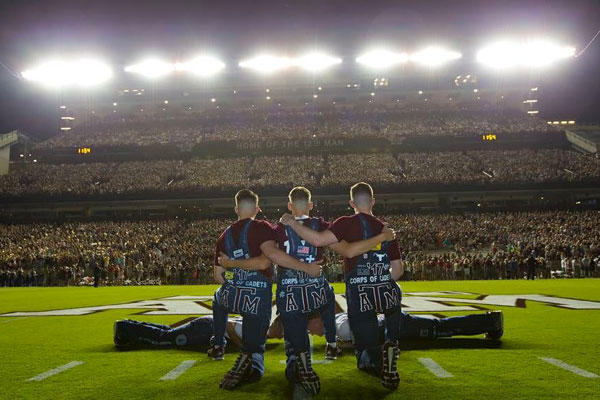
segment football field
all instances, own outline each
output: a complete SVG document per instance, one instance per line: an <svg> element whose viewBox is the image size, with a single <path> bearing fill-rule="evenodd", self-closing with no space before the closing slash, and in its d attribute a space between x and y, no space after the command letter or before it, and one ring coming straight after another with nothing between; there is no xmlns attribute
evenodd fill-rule
<svg viewBox="0 0 600 400"><path fill-rule="evenodd" d="M314 368L321 377L322 391L316 398L366 399L375 398L421 399L600 399L600 280L596 279L574 280L403 282L405 311L423 314L450 316L496 310L504 311L505 334L499 343L479 336L404 342L398 363L401 379L400 387L394 393L384 389L376 378L357 371L352 351L346 350L343 357L330 363L323 363L324 338L314 337ZM113 321L125 318L171 324L187 318L210 313L210 297L217 286L154 286L138 287L0 288L0 398L7 399L205 399L237 398L254 399L292 398L292 389L285 379L283 341L274 339L268 342L266 357L267 372L260 382L242 386L235 392L220 391L218 383L235 359L234 349L220 362L211 361L203 351L174 349L117 351L112 342ZM339 304L344 307L343 285L335 284Z"/></svg>

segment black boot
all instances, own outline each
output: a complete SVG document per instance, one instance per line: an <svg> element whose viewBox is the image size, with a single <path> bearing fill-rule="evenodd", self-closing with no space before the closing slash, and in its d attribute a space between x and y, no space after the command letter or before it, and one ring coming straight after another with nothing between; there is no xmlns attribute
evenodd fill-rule
<svg viewBox="0 0 600 400"><path fill-rule="evenodd" d="M472 314L464 316L444 318L439 320L439 327L435 337L449 337L459 335L475 335L484 334L491 339L499 339L503 334L503 316L502 311L492 311L482 314Z"/></svg>

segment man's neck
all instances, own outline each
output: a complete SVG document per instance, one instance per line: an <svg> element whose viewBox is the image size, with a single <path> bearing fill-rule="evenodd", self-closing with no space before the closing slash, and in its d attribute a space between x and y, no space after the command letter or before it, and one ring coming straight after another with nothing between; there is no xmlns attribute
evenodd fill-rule
<svg viewBox="0 0 600 400"><path fill-rule="evenodd" d="M297 219L302 219L307 218L309 217L309 213L307 211L306 213L302 212L298 212L294 211L293 213L292 211L293 216Z"/></svg>
<svg viewBox="0 0 600 400"><path fill-rule="evenodd" d="M255 217L255 215L247 215L241 214L239 215L238 216L238 221L250 218L250 219L254 219Z"/></svg>
<svg viewBox="0 0 600 400"><path fill-rule="evenodd" d="M355 214L362 213L373 216L372 209L360 208L355 208Z"/></svg>

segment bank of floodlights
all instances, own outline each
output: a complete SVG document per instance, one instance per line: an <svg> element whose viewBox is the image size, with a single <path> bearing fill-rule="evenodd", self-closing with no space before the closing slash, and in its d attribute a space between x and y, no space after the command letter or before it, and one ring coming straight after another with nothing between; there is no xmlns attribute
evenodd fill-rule
<svg viewBox="0 0 600 400"><path fill-rule="evenodd" d="M189 61L175 64L175 70L188 72L198 76L205 77L213 76L225 68L225 64L216 58L211 56L199 56Z"/></svg>
<svg viewBox="0 0 600 400"><path fill-rule="evenodd" d="M575 56L575 48L559 44L549 40L533 39L531 40L506 40L494 42L480 50L476 56L476 61L495 70L506 70L514 68L523 68L540 69ZM22 77L26 80L38 83L48 87L92 87L105 82L111 78L113 74L110 65L95 58L78 58L70 60L54 59L39 64L22 72ZM409 54L378 47L355 58L357 63L370 69L384 71L408 62L427 67L434 68L461 58L462 54L456 51L437 46L430 46ZM292 68L301 69L310 72L317 73L342 63L342 59L319 51L314 51L295 57L283 57L265 53L240 62L238 67L268 74ZM226 66L221 60L208 55L202 55L184 62L173 62L155 58L148 58L124 68L126 72L135 73L150 79L155 79L177 72L187 73L202 77L210 77L222 71Z"/></svg>
<svg viewBox="0 0 600 400"><path fill-rule="evenodd" d="M445 49L441 47L432 46L423 49L415 53L410 55L410 60L418 64L429 67L435 67L443 65L447 63L461 58L462 54L458 52L451 50Z"/></svg>
<svg viewBox="0 0 600 400"><path fill-rule="evenodd" d="M159 78L167 75L175 71L175 64L173 63L162 60L155 58L148 58L137 63L129 66L125 67L125 71L138 74L143 76L147 78Z"/></svg>
<svg viewBox="0 0 600 400"><path fill-rule="evenodd" d="M363 54L356 58L356 62L369 68L379 70L384 70L400 64L406 63L409 59L408 53L399 53L384 49L376 49Z"/></svg>
<svg viewBox="0 0 600 400"><path fill-rule="evenodd" d="M257 72L268 74L283 70L289 68L292 64L292 59L287 57L280 57L272 55L260 55L255 57L239 62L239 67L253 70Z"/></svg>
<svg viewBox="0 0 600 400"><path fill-rule="evenodd" d="M225 68L225 64L216 58L211 56L199 56L188 61L175 63L166 61L156 58L151 58L143 60L135 64L126 67L125 71L139 74L145 77L153 79L165 76L177 71L187 72L198 76L205 77L213 76Z"/></svg>
<svg viewBox="0 0 600 400"><path fill-rule="evenodd" d="M293 65L297 66L305 70L313 72L319 72L324 70L335 65L342 63L342 59L322 53L318 52L311 52L294 59L292 60Z"/></svg>
<svg viewBox="0 0 600 400"><path fill-rule="evenodd" d="M552 65L561 60L574 57L575 53L575 48L558 44L547 40L537 40L517 41L506 40L493 43L477 52L477 61L491 68L499 70L507 70L515 67L538 68L543 68Z"/></svg>
<svg viewBox="0 0 600 400"><path fill-rule="evenodd" d="M423 49L411 54L395 52L384 49L379 49L370 51L356 58L356 62L368 68L379 70L385 70L401 64L404 64L410 61L423 66L432 67L436 67L457 59L461 58L463 54L437 46L432 46Z"/></svg>
<svg viewBox="0 0 600 400"><path fill-rule="evenodd" d="M260 73L268 74L295 67L312 72L321 72L335 65L342 63L342 59L319 52L311 52L297 57L282 57L271 55L260 55L240 62L239 65L242 68L250 69Z"/></svg>
<svg viewBox="0 0 600 400"><path fill-rule="evenodd" d="M54 88L73 87L91 87L96 86L108 80L112 77L112 70L106 63L95 59L82 58L71 60L50 60L42 63L21 73L22 77L26 80L38 83L45 86Z"/></svg>

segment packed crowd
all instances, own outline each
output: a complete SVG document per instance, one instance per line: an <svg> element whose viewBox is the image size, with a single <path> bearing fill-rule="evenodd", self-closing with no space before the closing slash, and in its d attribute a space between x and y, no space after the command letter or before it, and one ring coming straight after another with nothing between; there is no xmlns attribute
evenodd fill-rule
<svg viewBox="0 0 600 400"><path fill-rule="evenodd" d="M472 183L532 183L588 181L597 182L600 177L600 160L591 156L575 152L558 149L522 149L518 150L486 151L441 152L437 153L408 153L399 155L400 171L401 180L409 183L436 183L449 184Z"/></svg>
<svg viewBox="0 0 600 400"><path fill-rule="evenodd" d="M2 225L0 239L0 286L39 285L46 286L79 284L84 277L91 277L98 273L101 280L107 285L160 283L165 284L208 283L212 270L213 242L226 222L222 220L207 220L185 223L175 220L166 221L69 223L56 225L48 224Z"/></svg>
<svg viewBox="0 0 600 400"><path fill-rule="evenodd" d="M599 182L600 176L600 160L591 156L563 149L547 149L537 150L523 149L500 151L464 151L460 152L352 154L321 156L271 156L213 159L202 159L159 161L136 161L116 163L48 164L25 164L14 167L9 175L0 176L0 197L12 197L36 195L78 195L172 193L230 189L246 186L258 189L268 187L288 187L295 184L303 184L309 187L345 187L357 181L364 180L376 185L431 184L497 184L520 183Z"/></svg>
<svg viewBox="0 0 600 400"><path fill-rule="evenodd" d="M90 277L97 275L100 283L108 285L211 283L215 241L222 230L231 222L222 218L190 221L172 220L160 221L6 225L0 225L0 286L47 286L91 283ZM573 277L600 276L600 211L549 211L505 213L388 215L381 218L398 230L397 236L403 254L406 280L461 279L513 279L556 276ZM341 259L328 251L326 255L325 272L331 281L341 281L343 269Z"/></svg>
<svg viewBox="0 0 600 400"><path fill-rule="evenodd" d="M385 108L357 109L351 110L295 111L280 111L272 113L245 111L232 111L173 117L126 117L112 121L106 119L95 123L77 127L39 144L38 147L47 149L82 146L107 146L172 144L188 148L197 143L220 140L228 141L278 139L300 139L316 137L360 138L381 137L394 141L407 136L454 136L493 133L544 132L556 129L540 119L512 110L468 110L464 109L442 110L389 109Z"/></svg>
<svg viewBox="0 0 600 400"><path fill-rule="evenodd" d="M514 279L539 276L550 277L553 272L559 276L581 277L586 276L599 276L600 248L600 211L575 212L561 211L543 212L520 212L461 214L400 215L385 217L391 226L399 227L398 239L405 254L406 279L428 280L435 279Z"/></svg>

